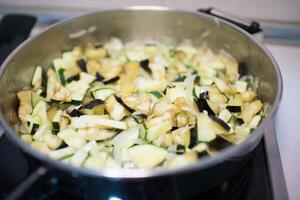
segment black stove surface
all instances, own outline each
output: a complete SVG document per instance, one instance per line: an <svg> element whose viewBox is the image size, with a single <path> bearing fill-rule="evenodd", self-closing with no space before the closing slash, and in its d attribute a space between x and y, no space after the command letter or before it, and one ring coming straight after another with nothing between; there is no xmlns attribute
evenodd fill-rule
<svg viewBox="0 0 300 200"><path fill-rule="evenodd" d="M274 129L273 126L267 130L265 136L256 148L245 166L236 174L204 194L200 194L191 199L212 200L288 200L285 182L283 177L283 173ZM25 155L16 147L12 144L0 133L0 199L4 199L10 196L13 191L22 187L22 181L27 180L29 175L38 167L38 163ZM62 186L53 179L49 178L40 180L35 184L35 188L25 192L21 199L54 200L71 200L84 199L84 195ZM11 25L14 20L23 21L26 17L22 17L6 20L0 24L0 49L1 55L8 55L11 50L16 47L18 43L26 38L35 21L27 17L27 19L27 23L18 23L21 29ZM19 31L19 35L15 33L11 35L7 31L3 31L9 25L11 31ZM125 197L115 197L111 196L110 200L128 199ZM18 36L19 40L14 40L13 35ZM1 57L0 63L3 61Z"/></svg>

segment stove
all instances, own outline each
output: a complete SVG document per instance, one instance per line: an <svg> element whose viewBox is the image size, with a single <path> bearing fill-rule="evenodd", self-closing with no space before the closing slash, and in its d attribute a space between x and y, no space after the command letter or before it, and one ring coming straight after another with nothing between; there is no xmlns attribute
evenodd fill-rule
<svg viewBox="0 0 300 200"><path fill-rule="evenodd" d="M239 171L229 178L205 193L199 194L190 199L213 200L285 200L289 199L284 178L273 122L266 130L264 137L252 153L248 155L247 161ZM20 151L14 144L10 143L0 131L0 199L12 199L63 200L71 200L87 199L86 194L76 191L76 188L68 188L59 183L54 175L50 175L40 179L39 173L43 173L43 168L40 167L40 163ZM14 48L22 41L27 38L35 22L35 18L28 16L19 16L11 15L3 18L0 27L0 64L13 48ZM126 195L118 194L118 198L115 194L110 194L109 200L118 200L129 199ZM154 194L153 199L162 199L158 194ZM178 199L174 190L174 198Z"/></svg>

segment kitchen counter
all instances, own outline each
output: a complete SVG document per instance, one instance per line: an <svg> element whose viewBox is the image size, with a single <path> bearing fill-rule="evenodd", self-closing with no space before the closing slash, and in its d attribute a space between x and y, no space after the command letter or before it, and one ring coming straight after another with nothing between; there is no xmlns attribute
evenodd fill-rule
<svg viewBox="0 0 300 200"><path fill-rule="evenodd" d="M300 118L298 115L300 112L300 107L298 104L300 101L300 66L299 62L300 52L300 46L289 46L270 44L265 44L274 56L280 67L283 79L283 95L281 103L275 119L275 125L277 138L282 161L283 168L290 198L290 200L296 200L300 199L300 193L299 189L300 181L300 156L297 154L300 153L300 127L298 123L300 124Z"/></svg>

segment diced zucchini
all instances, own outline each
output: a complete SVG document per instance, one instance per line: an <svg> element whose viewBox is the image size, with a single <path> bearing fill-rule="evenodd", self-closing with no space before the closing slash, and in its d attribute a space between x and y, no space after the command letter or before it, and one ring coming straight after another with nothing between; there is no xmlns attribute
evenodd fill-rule
<svg viewBox="0 0 300 200"><path fill-rule="evenodd" d="M68 146L68 147L63 148L53 151L52 150L49 154L49 156L52 158L57 159L61 159L69 156L75 153L76 149L72 147Z"/></svg>
<svg viewBox="0 0 300 200"><path fill-rule="evenodd" d="M47 118L47 105L45 101L39 101L34 108L32 112L32 116L38 116L40 119L41 124L46 124L48 123Z"/></svg>
<svg viewBox="0 0 300 200"><path fill-rule="evenodd" d="M123 148L127 148L131 146L136 143L137 140L139 136L139 131L138 127L133 127L129 129L123 131L113 138L112 143L115 146L113 147L119 149Z"/></svg>
<svg viewBox="0 0 300 200"><path fill-rule="evenodd" d="M104 101L105 100L116 92L114 89L110 88L102 88L97 90L96 90L92 92L92 95L94 99L99 99Z"/></svg>
<svg viewBox="0 0 300 200"><path fill-rule="evenodd" d="M48 129L48 124L41 124L43 125L39 126L38 130L34 133L33 138L36 140L40 139L47 131Z"/></svg>
<svg viewBox="0 0 300 200"><path fill-rule="evenodd" d="M195 151L191 151L191 152L186 153L182 155L178 155L173 159L169 161L168 161L164 164L168 167L167 168L173 169L176 168L179 168L190 165L197 162L197 155Z"/></svg>
<svg viewBox="0 0 300 200"><path fill-rule="evenodd" d="M198 137L198 141L203 142L209 142L215 139L216 137L215 131L213 130L212 125L212 121L208 116L208 115L204 113L200 113L197 117L197 125Z"/></svg>
<svg viewBox="0 0 300 200"><path fill-rule="evenodd" d="M249 128L254 129L257 127L262 117L259 115L257 115L253 117L248 126Z"/></svg>
<svg viewBox="0 0 300 200"><path fill-rule="evenodd" d="M71 164L75 166L81 166L84 162L85 160L88 156L89 151L95 146L97 146L97 143L94 141L92 141L86 144L73 155L70 161Z"/></svg>
<svg viewBox="0 0 300 200"><path fill-rule="evenodd" d="M43 70L41 66L37 66L35 69L33 77L31 82L32 86L36 89L40 87L42 82L42 74Z"/></svg>
<svg viewBox="0 0 300 200"><path fill-rule="evenodd" d="M65 69L60 68L57 72L58 73L58 77L60 81L60 82L64 87L66 85L65 74L64 76Z"/></svg>
<svg viewBox="0 0 300 200"><path fill-rule="evenodd" d="M157 91L153 91L149 93L156 98L157 99L158 99L164 96L161 92Z"/></svg>
<svg viewBox="0 0 300 200"><path fill-rule="evenodd" d="M88 84L89 84L93 83L96 79L96 77L87 73L83 72L81 72L80 75L80 80L85 83Z"/></svg>
<svg viewBox="0 0 300 200"><path fill-rule="evenodd" d="M81 129L78 129L78 135L83 138L89 141L93 140L98 141L105 140L111 138L116 135L116 132L112 130L101 129L97 128L85 128Z"/></svg>
<svg viewBox="0 0 300 200"><path fill-rule="evenodd" d="M78 105L82 103L84 96L86 92L89 87L90 86L86 83L81 81L72 81L72 82L66 85L66 87L71 93L70 98L71 104Z"/></svg>
<svg viewBox="0 0 300 200"><path fill-rule="evenodd" d="M54 130L54 132L57 132L55 133L59 132L60 128L60 122L61 116L63 112L62 110L58 110L52 120L52 126Z"/></svg>
<svg viewBox="0 0 300 200"><path fill-rule="evenodd" d="M168 152L165 149L157 147L153 145L147 144L143 144L145 145L137 145L129 149L128 152L135 166L139 168L152 168L158 165L164 161L167 156Z"/></svg>
<svg viewBox="0 0 300 200"><path fill-rule="evenodd" d="M85 140L78 135L75 129L71 128L66 128L62 130L56 135L60 138L69 146L74 148L77 149L81 148L86 142L86 140Z"/></svg>
<svg viewBox="0 0 300 200"><path fill-rule="evenodd" d="M40 122L40 118L37 116L31 116L29 115L25 117L25 122L26 120L27 126L26 126L28 129L27 128L28 132L28 133L33 134L38 130Z"/></svg>
<svg viewBox="0 0 300 200"><path fill-rule="evenodd" d="M48 133L43 136L43 140L51 150L55 150L56 149L62 144L62 140L57 136L53 134L49 133Z"/></svg>
<svg viewBox="0 0 300 200"><path fill-rule="evenodd" d="M75 128L97 127L115 128L118 129L125 129L127 128L127 124L125 122L112 120L104 118L103 116L91 115L83 115L81 116L76 118L72 118L71 121L71 126Z"/></svg>
<svg viewBox="0 0 300 200"><path fill-rule="evenodd" d="M223 109L219 114L219 116L217 116L225 122L227 122L231 119L232 115L230 111L226 109Z"/></svg>
<svg viewBox="0 0 300 200"><path fill-rule="evenodd" d="M99 153L95 155L91 155L91 156L87 158L83 165L85 167L92 169L100 169L104 167L105 167L106 163L106 161L108 157L106 152L99 152Z"/></svg>
<svg viewBox="0 0 300 200"><path fill-rule="evenodd" d="M146 139L149 141L151 141L166 133L172 129L172 122L170 121L165 121L163 122L158 124L154 126L149 128L147 131L146 135Z"/></svg>

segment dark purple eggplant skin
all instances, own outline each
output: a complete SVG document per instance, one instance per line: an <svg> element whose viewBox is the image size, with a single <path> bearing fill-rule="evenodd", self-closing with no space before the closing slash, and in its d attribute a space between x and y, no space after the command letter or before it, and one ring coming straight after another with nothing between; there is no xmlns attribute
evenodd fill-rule
<svg viewBox="0 0 300 200"><path fill-rule="evenodd" d="M68 81L66 82L78 81L80 78L79 74L72 76L66 80Z"/></svg>
<svg viewBox="0 0 300 200"><path fill-rule="evenodd" d="M223 149L227 147L233 145L228 141L219 136L217 137L212 141L208 143L209 147L210 147L218 151Z"/></svg>
<svg viewBox="0 0 300 200"><path fill-rule="evenodd" d="M96 99L92 100L86 104L82 106L82 109L91 109L96 106L99 105L104 104L104 101L103 101L99 99Z"/></svg>
<svg viewBox="0 0 300 200"><path fill-rule="evenodd" d="M115 98L119 104L120 103L124 108L125 106L125 109L129 111L131 113L135 112L135 110L126 105L120 97L115 96Z"/></svg>
<svg viewBox="0 0 300 200"><path fill-rule="evenodd" d="M147 59L140 61L140 65L144 70L150 74L152 74L152 72L150 68L149 67L149 60Z"/></svg>
<svg viewBox="0 0 300 200"><path fill-rule="evenodd" d="M81 70L81 71L86 72L87 72L86 63L86 61L85 60L81 58L81 59L76 60L76 64L78 65Z"/></svg>
<svg viewBox="0 0 300 200"><path fill-rule="evenodd" d="M96 80L99 81L103 81L104 79L104 77L98 72L96 72Z"/></svg>
<svg viewBox="0 0 300 200"><path fill-rule="evenodd" d="M121 77L117 76L113 78L102 82L105 84L110 84L115 82L119 80L120 78Z"/></svg>
<svg viewBox="0 0 300 200"><path fill-rule="evenodd" d="M84 114L82 113L78 110L77 109L73 109L70 113L67 113L72 117L78 117Z"/></svg>
<svg viewBox="0 0 300 200"><path fill-rule="evenodd" d="M231 112L238 113L236 112L241 112L241 106L226 106L226 110L227 109Z"/></svg>
<svg viewBox="0 0 300 200"><path fill-rule="evenodd" d="M216 116L212 115L211 114L210 118L217 123L223 127L226 131L230 131L230 129L231 129L229 125L221 119Z"/></svg>
<svg viewBox="0 0 300 200"><path fill-rule="evenodd" d="M194 100L200 112L203 112L205 109L208 113L208 115L212 115L214 116L215 114L211 108L209 106L206 100L207 99L198 99Z"/></svg>
<svg viewBox="0 0 300 200"><path fill-rule="evenodd" d="M198 136L197 125L194 126L196 127L193 127L190 131L190 142L189 147L190 149L197 145L198 143Z"/></svg>

